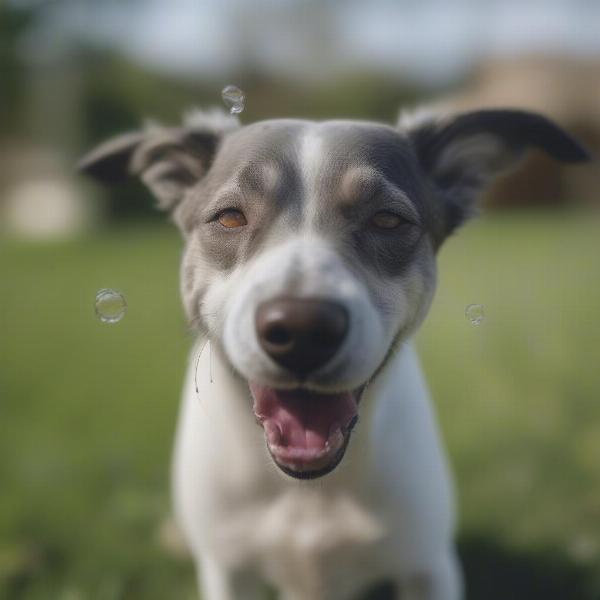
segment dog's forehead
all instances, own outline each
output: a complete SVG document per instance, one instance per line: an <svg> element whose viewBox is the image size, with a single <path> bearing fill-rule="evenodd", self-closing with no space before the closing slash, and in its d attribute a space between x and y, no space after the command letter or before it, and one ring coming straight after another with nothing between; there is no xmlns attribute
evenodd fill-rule
<svg viewBox="0 0 600 600"><path fill-rule="evenodd" d="M241 186L245 176L258 174L267 178L273 176L273 168L280 176L293 170L298 176L293 179L309 184L311 180L319 183L320 187L339 186L357 178L348 177L349 173L356 173L357 168L366 168L362 173L375 172L404 188L410 193L416 184L414 156L409 143L398 131L389 126L355 121L334 121L316 122L297 120L269 120L246 126L228 136L223 145L215 162L214 169L219 178L241 177Z"/></svg>
<svg viewBox="0 0 600 600"><path fill-rule="evenodd" d="M249 171L248 167L258 167L266 164L281 168L288 162L293 162L298 141L309 126L309 122L288 119L264 121L245 126L229 134L222 143L211 171L214 176L225 178L238 175L243 171Z"/></svg>

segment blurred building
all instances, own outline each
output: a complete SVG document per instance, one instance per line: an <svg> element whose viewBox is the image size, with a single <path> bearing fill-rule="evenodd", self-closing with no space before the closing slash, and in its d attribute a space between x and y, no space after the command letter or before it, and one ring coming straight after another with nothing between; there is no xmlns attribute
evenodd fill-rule
<svg viewBox="0 0 600 600"><path fill-rule="evenodd" d="M563 1L516 7L496 0L487 4L427 2L409 3L381 0L370 3L324 3L314 0L296 5L259 0L250 8L241 1L197 3L193 0L154 1L143 5L136 0L35 2L11 0L0 5L0 70L4 80L0 96L0 229L38 238L77 234L99 223L127 218L150 218L154 208L140 185L104 190L86 184L73 170L79 156L99 141L115 133L135 128L147 115L165 123L177 122L181 111L195 105L209 106L220 101L219 91L227 83L237 83L247 92L243 122L272 117L353 118L392 121L400 108L446 94L449 85L459 90L446 100L457 110L499 106L524 107L548 114L600 155L600 46L593 26L600 12L596 5ZM577 167L561 166L540 154L532 153L521 168L495 184L486 199L490 207L599 205L600 163ZM547 54L523 55L535 30L534 40ZM471 77L465 76L478 57L509 55L517 58L483 59Z"/></svg>

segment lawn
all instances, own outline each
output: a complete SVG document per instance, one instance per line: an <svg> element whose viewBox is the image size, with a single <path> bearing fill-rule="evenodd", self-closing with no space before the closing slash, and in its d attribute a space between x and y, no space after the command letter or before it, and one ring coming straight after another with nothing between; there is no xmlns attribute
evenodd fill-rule
<svg viewBox="0 0 600 600"><path fill-rule="evenodd" d="M160 528L169 510L168 472L180 382L190 341L178 299L179 240L174 228L149 225L109 230L77 241L43 245L1 241L0 251L0 599L118 600L195 599L195 577L188 561L165 551ZM600 598L600 366L597 359L600 340L600 221L595 217L540 213L482 219L448 242L441 252L439 292L418 343L456 476L461 508L461 546L473 600L490 600L494 598L587 600ZM120 323L108 326L94 318L94 295L99 288L117 288L127 296L128 313ZM465 306L475 303L484 306L485 319L476 327L465 316Z"/></svg>

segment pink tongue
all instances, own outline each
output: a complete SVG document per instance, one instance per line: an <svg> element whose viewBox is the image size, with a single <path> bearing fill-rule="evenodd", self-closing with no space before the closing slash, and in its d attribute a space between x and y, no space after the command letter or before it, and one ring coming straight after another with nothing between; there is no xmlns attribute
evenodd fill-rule
<svg viewBox="0 0 600 600"><path fill-rule="evenodd" d="M350 392L335 394L318 394L300 390L277 390L253 383L249 383L254 400L254 412L265 428L269 441L275 445L314 450L323 450L332 432L338 427L346 428L357 414L357 405L355 395Z"/></svg>

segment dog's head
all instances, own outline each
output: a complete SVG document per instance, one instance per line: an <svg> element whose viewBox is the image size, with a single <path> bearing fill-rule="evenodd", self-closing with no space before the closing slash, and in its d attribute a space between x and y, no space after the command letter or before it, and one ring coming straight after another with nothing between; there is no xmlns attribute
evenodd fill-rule
<svg viewBox="0 0 600 600"><path fill-rule="evenodd" d="M435 253L444 239L472 213L479 191L498 173L514 165L529 147L539 148L561 162L579 162L588 157L579 144L542 115L513 110L486 110L449 117L402 119L397 127L351 121L271 120L243 126L231 117L196 113L177 128L153 128L122 136L99 147L81 162L82 170L110 182L132 174L140 176L157 198L161 208L171 211L186 240L182 272L182 293L189 320L218 344L237 374L248 382L256 418L264 428L267 445L277 466L296 478L313 478L331 471L341 460L358 413L358 404L365 385L377 374L396 346L412 334L425 316L434 293L436 277Z"/></svg>

